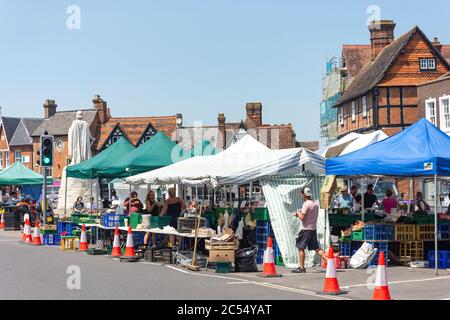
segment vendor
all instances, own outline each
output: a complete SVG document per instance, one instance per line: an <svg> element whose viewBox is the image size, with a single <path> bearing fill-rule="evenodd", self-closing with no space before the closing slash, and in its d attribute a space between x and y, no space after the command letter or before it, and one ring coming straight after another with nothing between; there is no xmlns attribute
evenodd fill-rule
<svg viewBox="0 0 450 320"><path fill-rule="evenodd" d="M367 187L367 191L368 192L364 193L364 209L371 209L376 203L379 207L380 204L377 197L373 192L374 187L373 184L369 184Z"/></svg>
<svg viewBox="0 0 450 320"><path fill-rule="evenodd" d="M183 210L187 208L184 201L180 198L176 196L176 193L174 188L170 188L168 191L169 196L167 200L165 202L162 210L160 216L169 215L171 218L169 225L177 229L177 222L178 218Z"/></svg>
<svg viewBox="0 0 450 320"><path fill-rule="evenodd" d="M391 189L387 189L386 192L386 196L383 200L382 202L385 214L391 214L392 209L396 208L398 207L398 203L397 201L393 196L393 192Z"/></svg>
<svg viewBox="0 0 450 320"><path fill-rule="evenodd" d="M147 194L145 201L145 209L144 214L149 214L152 216L158 216L160 207L157 201L156 200L156 196L154 191L150 190ZM146 233L144 237L144 246L148 246L149 234L150 233ZM154 247L156 244L156 235L154 232L152 235L152 243Z"/></svg>
<svg viewBox="0 0 450 320"><path fill-rule="evenodd" d="M343 187L339 189L341 193L338 198L339 208L340 209L349 209L353 208L353 199L352 195L348 193L348 191L347 187Z"/></svg>
<svg viewBox="0 0 450 320"><path fill-rule="evenodd" d="M421 192L417 192L416 195L416 205L419 211L424 212L426 212L430 210L430 206L423 200L423 193Z"/></svg>
<svg viewBox="0 0 450 320"><path fill-rule="evenodd" d="M26 209L28 211L30 210L31 202L31 197L28 195L27 194L24 198L19 201L16 205L16 207L22 207Z"/></svg>
<svg viewBox="0 0 450 320"><path fill-rule="evenodd" d="M82 213L84 210L84 204L82 200L82 196L79 196L76 201L73 205L73 211L77 213Z"/></svg>
<svg viewBox="0 0 450 320"><path fill-rule="evenodd" d="M90 197L90 201L88 202L86 207L88 211L88 212L93 213L93 212L97 211L97 207L95 202L93 201L95 200L94 197Z"/></svg>
<svg viewBox="0 0 450 320"><path fill-rule="evenodd" d="M124 202L124 211L126 215L130 215L130 206L131 208L131 212L138 212L142 210L144 206L143 206L142 202L138 199L138 195L136 191L133 191L131 194L131 199L130 201L130 197L127 197Z"/></svg>

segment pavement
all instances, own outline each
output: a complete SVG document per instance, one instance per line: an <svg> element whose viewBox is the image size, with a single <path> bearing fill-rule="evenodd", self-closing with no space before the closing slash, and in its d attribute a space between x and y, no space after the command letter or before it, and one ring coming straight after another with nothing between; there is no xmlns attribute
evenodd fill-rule
<svg viewBox="0 0 450 320"><path fill-rule="evenodd" d="M322 269L308 269L308 274L292 274L289 269L277 266L277 271L284 276L280 278L261 278L255 273L240 273L216 274L213 269L192 272L180 266L158 264L143 261L138 263L124 263L107 256L91 256L84 253L64 252L57 247L41 246L37 247L21 243L21 233L0 231L0 299L49 299L53 300L102 299L127 299L214 300L229 300L233 301L246 300L366 300L371 298L375 276L375 270L338 270L337 275L341 289L348 290L347 294L339 296L321 296L316 293L322 289L325 274ZM398 300L450 300L450 271L442 269L437 277L433 269L418 269L402 267L387 268L389 285L392 298Z"/></svg>

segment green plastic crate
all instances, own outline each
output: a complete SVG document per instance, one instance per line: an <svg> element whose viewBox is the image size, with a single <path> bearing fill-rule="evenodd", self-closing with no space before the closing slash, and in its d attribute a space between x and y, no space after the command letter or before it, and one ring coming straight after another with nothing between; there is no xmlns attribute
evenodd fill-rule
<svg viewBox="0 0 450 320"><path fill-rule="evenodd" d="M216 268L215 272L218 273L230 273L231 271L231 262L217 262L216 264Z"/></svg>
<svg viewBox="0 0 450 320"><path fill-rule="evenodd" d="M285 266L283 261L282 256L277 256L275 260L275 264L278 266Z"/></svg>
<svg viewBox="0 0 450 320"><path fill-rule="evenodd" d="M49 234L56 234L59 232L56 230L40 230L40 232L42 235Z"/></svg>
<svg viewBox="0 0 450 320"><path fill-rule="evenodd" d="M141 224L142 222L142 213L131 213L129 219L129 225L133 228L131 229L136 229L137 225Z"/></svg>
<svg viewBox="0 0 450 320"><path fill-rule="evenodd" d="M355 241L365 240L364 239L364 229L363 229L356 231L352 231L352 235L351 239Z"/></svg>
<svg viewBox="0 0 450 320"><path fill-rule="evenodd" d="M269 212L267 208L256 208L253 214L253 218L260 221L270 221L270 217Z"/></svg>

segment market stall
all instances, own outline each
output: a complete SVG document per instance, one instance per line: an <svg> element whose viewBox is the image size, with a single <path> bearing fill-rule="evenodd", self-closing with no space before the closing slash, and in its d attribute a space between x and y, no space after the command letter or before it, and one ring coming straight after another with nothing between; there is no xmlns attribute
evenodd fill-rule
<svg viewBox="0 0 450 320"><path fill-rule="evenodd" d="M373 175L403 177L431 177L434 181L437 195L437 184L439 177L450 177L450 137L441 131L424 118L405 130L389 138L352 153L332 159L326 160L326 174L344 177L368 176ZM410 230L406 227L403 231L410 235L403 235L407 241L424 240L430 240L431 236L434 243L434 262L436 273L438 273L439 259L438 245L439 241L439 216L437 210L437 197L435 197L433 220L434 223L431 228L417 225L414 230ZM375 226L364 229L364 239L376 241L383 245L390 241L396 241L395 229L399 235L403 233L400 228L394 229L387 225ZM404 251L408 251L410 256L420 250L420 245L410 243L409 248L406 244ZM448 231L442 233L448 239ZM405 252L404 256L409 255ZM382 248L387 251L386 247Z"/></svg>
<svg viewBox="0 0 450 320"><path fill-rule="evenodd" d="M270 150L250 136L246 135L229 148L214 156L205 156L188 159L166 167L130 177L125 179L127 183L135 185L144 184L168 184L201 185L205 184L215 187L223 185L239 185L248 184L259 180L267 191L268 203L272 225L266 221L259 227L266 231L264 241L273 231L280 241L280 249L286 264L291 267L296 266L298 260L297 251L295 247L295 238L299 231L300 226L299 221L292 216L292 211L298 210L301 204L300 195L300 188L313 185L317 186L313 191L318 200L320 181L319 174L324 172L324 158L306 149ZM279 186L288 185L290 181L294 181L285 194L276 190ZM319 233L323 233L326 228L321 224ZM322 210L320 221L326 221Z"/></svg>

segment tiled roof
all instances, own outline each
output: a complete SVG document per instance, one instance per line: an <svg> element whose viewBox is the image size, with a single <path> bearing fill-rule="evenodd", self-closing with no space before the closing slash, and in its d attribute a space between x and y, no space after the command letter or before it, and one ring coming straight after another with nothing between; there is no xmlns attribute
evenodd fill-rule
<svg viewBox="0 0 450 320"><path fill-rule="evenodd" d="M132 144L137 145L137 144L150 123L157 131L161 131L171 138L173 132L176 130L176 124L177 116L161 116L159 117L145 117L123 118L110 118L108 122L100 126L100 136L99 140L96 144L96 148L100 150L116 126L119 125L124 134Z"/></svg>
<svg viewBox="0 0 450 320"><path fill-rule="evenodd" d="M446 60L450 62L450 45L443 45L441 51L442 54Z"/></svg>
<svg viewBox="0 0 450 320"><path fill-rule="evenodd" d="M10 142L10 146L18 146L31 145L33 142L30 133L34 132L42 123L43 119L22 118Z"/></svg>
<svg viewBox="0 0 450 320"><path fill-rule="evenodd" d="M2 121L4 129L5 134L8 144L10 143L17 128L21 120L21 118L9 117L2 117Z"/></svg>
<svg viewBox="0 0 450 320"><path fill-rule="evenodd" d="M76 112L81 111L83 116L83 120L87 122L91 126L95 119L97 111L92 109L85 109L87 110L82 110L64 111L56 112L53 116L48 119L44 119L41 124L34 131L30 136L39 136L46 131L50 134L55 136L62 135L67 135L68 131L74 120L76 120Z"/></svg>
<svg viewBox="0 0 450 320"><path fill-rule="evenodd" d="M343 45L342 55L344 59L347 70L348 78L352 79L357 76L357 75L366 65L370 64L371 60L371 45Z"/></svg>
<svg viewBox="0 0 450 320"><path fill-rule="evenodd" d="M417 26L401 36L391 44L385 47L374 61L362 69L344 93L341 98L335 106L338 106L352 100L365 94L372 89L377 86L379 82L383 79L385 74L396 60L402 50L409 42L414 35L418 32L422 35L423 38L429 41L420 29ZM437 49L435 54L439 55ZM443 62L445 60L441 55Z"/></svg>

